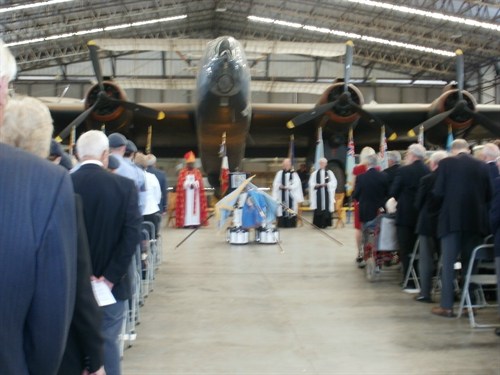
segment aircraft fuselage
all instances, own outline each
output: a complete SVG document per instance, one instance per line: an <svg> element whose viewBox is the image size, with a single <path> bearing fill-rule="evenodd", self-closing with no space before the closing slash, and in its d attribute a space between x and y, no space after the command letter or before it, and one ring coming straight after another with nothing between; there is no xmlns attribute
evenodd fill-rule
<svg viewBox="0 0 500 375"><path fill-rule="evenodd" d="M240 43L231 37L220 37L208 43L201 62L197 80L197 95L196 122L199 152L203 168L207 174L212 185L218 186L218 178L220 170L221 160L218 154L221 142L222 133L226 132L226 147L230 170L237 170L244 155L246 140L250 126L251 115L250 74L245 54Z"/></svg>

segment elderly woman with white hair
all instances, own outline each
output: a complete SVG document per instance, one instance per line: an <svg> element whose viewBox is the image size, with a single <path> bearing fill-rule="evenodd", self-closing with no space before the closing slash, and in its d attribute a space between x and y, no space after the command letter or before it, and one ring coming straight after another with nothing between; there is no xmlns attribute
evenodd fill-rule
<svg viewBox="0 0 500 375"><path fill-rule="evenodd" d="M310 208L314 210L313 224L320 228L325 228L332 225L332 213L334 212L335 202L335 192L337 185L337 181L332 171L326 169L327 163L327 159L321 158L319 162L320 169L312 173L309 180L309 184Z"/></svg>
<svg viewBox="0 0 500 375"><path fill-rule="evenodd" d="M354 220L355 236L358 253L356 260L360 268L366 266L363 259L362 238L362 226L359 215L359 203L357 200L353 200L354 216ZM360 163L353 168L353 184L352 189L355 190L356 178L360 175L364 173L368 170L367 163L368 157L376 154L375 150L370 147L364 147L361 152L359 157Z"/></svg>

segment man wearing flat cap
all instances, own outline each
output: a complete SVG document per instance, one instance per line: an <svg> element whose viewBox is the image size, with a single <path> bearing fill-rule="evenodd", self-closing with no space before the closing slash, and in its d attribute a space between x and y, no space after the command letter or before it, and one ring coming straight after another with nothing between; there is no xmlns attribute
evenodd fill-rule
<svg viewBox="0 0 500 375"><path fill-rule="evenodd" d="M132 142L128 143L129 142L121 133L113 133L108 136L110 150L110 154L115 156L119 162L119 166L115 171L115 173L122 176L133 180L138 191L139 203L139 211L142 212L145 204L145 181L143 172L134 165L130 155L137 151L136 147Z"/></svg>
<svg viewBox="0 0 500 375"><path fill-rule="evenodd" d="M187 227L197 227L200 225L206 225L207 213L207 204L201 171L194 167L196 158L194 152L190 151L183 156L186 166L180 171L176 190L177 194L176 209L176 225L178 228Z"/></svg>

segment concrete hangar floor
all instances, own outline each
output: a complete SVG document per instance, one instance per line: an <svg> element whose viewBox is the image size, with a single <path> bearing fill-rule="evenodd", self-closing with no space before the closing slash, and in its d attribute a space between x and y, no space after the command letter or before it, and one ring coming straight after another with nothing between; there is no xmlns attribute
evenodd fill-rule
<svg viewBox="0 0 500 375"><path fill-rule="evenodd" d="M155 287L141 310L141 323L137 328L137 338L132 347L124 351L123 375L284 375L307 374L327 375L338 374L500 374L500 339L490 330L471 329L467 318L449 319L430 315L431 305L414 302L413 295L401 292L398 271L390 268L382 272L381 278L373 283L368 282L363 271L355 266L354 230L351 223L340 229L326 229L328 233L345 244L341 247L306 224L299 228L281 230L282 250L276 245L247 244L238 246L226 244L224 234L218 234L212 222L210 226L199 230L179 248L174 248L191 230L164 228L164 260L158 272ZM479 311L478 317L485 314L494 319L493 308L488 312Z"/></svg>

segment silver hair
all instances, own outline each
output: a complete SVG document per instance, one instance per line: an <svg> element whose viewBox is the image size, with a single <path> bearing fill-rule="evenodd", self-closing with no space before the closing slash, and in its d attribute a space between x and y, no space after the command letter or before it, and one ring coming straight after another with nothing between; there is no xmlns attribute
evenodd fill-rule
<svg viewBox="0 0 500 375"><path fill-rule="evenodd" d="M366 166L370 168L373 168L377 166L378 164L379 159L376 153L372 155L370 155L366 156L365 161Z"/></svg>
<svg viewBox="0 0 500 375"><path fill-rule="evenodd" d="M319 161L319 163L323 162L327 164L328 164L328 160L327 159L323 157L324 158L320 158Z"/></svg>
<svg viewBox="0 0 500 375"><path fill-rule="evenodd" d="M402 159L399 151L389 151L388 150L387 155L388 160L395 162L393 163L396 164L400 164Z"/></svg>
<svg viewBox="0 0 500 375"><path fill-rule="evenodd" d="M15 58L0 39L0 78L7 77L9 82L15 78L17 71L17 67Z"/></svg>
<svg viewBox="0 0 500 375"><path fill-rule="evenodd" d="M490 159L488 160L493 160L497 159L500 155L500 150L497 145L496 145L492 143L486 143L482 149L482 153L484 157Z"/></svg>
<svg viewBox="0 0 500 375"><path fill-rule="evenodd" d="M433 153L430 157L430 161L437 165L438 165L440 161L449 156L449 154L445 151L441 150Z"/></svg>
<svg viewBox="0 0 500 375"><path fill-rule="evenodd" d="M462 139L456 139L452 142L451 146L451 150L459 151L464 150L469 150L469 146L466 140Z"/></svg>
<svg viewBox="0 0 500 375"><path fill-rule="evenodd" d="M90 158L99 160L104 152L109 149L109 143L108 139L105 134L101 131L95 130L90 130L79 137L76 144L77 153L80 160L84 158Z"/></svg>
<svg viewBox="0 0 500 375"><path fill-rule="evenodd" d="M426 151L425 147L417 143L413 144L408 147L408 152L410 153L417 158L422 160L424 159L426 155Z"/></svg>
<svg viewBox="0 0 500 375"><path fill-rule="evenodd" d="M47 106L39 100L31 97L23 96L19 96L8 101L5 110L3 125L0 128L0 141L32 153L40 157L45 158L49 156L51 137L53 132L53 121L49 110Z"/></svg>

